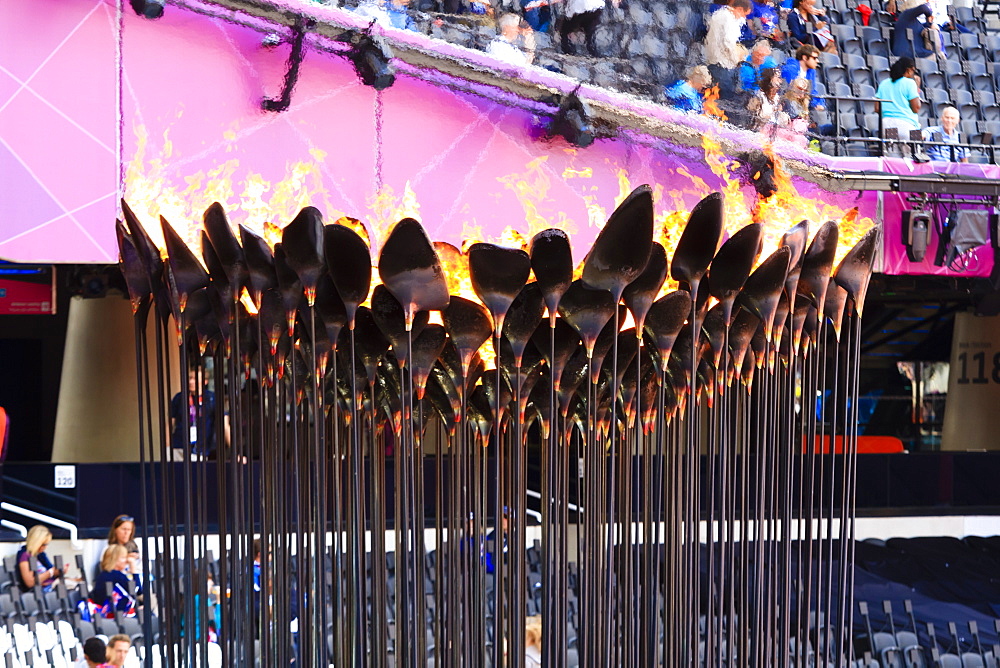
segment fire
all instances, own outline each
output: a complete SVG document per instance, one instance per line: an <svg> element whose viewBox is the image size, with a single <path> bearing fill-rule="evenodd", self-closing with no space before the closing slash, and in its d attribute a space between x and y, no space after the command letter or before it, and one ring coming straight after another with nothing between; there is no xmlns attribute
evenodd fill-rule
<svg viewBox="0 0 1000 668"><path fill-rule="evenodd" d="M546 164L549 156L540 156L527 163L525 172L498 177L497 181L513 193L523 211L529 237L545 229L557 227L571 234L576 231L572 221L567 219L564 212L559 211L554 221L545 217L538 208L549 201L549 192L551 187L550 170ZM587 170L575 174L575 176L584 176ZM462 238L471 238L464 234ZM480 234L479 239L484 238Z"/></svg>
<svg viewBox="0 0 1000 668"><path fill-rule="evenodd" d="M716 85L704 89L704 100L703 105L705 115L717 118L721 121L727 121L727 116L720 108L717 103L719 99L719 87Z"/></svg>
<svg viewBox="0 0 1000 668"><path fill-rule="evenodd" d="M366 227L360 220L347 216L343 216L334 222L335 224L347 227L359 235L370 248L371 244L370 236Z"/></svg>
<svg viewBox="0 0 1000 668"><path fill-rule="evenodd" d="M372 233L369 244L376 255L393 225L404 218L413 218L420 221L420 205L409 181L404 186L403 194L397 198L392 186L385 185L373 196L368 199L367 204L370 213L367 218L368 226Z"/></svg>

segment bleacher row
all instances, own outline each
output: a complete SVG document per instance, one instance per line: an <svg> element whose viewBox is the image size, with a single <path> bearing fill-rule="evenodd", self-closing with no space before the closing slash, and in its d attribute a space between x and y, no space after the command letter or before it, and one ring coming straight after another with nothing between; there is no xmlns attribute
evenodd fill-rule
<svg viewBox="0 0 1000 668"><path fill-rule="evenodd" d="M706 2L661 3L635 0L607 10L596 40L607 56L599 59L563 54L558 47L556 34L539 34L535 65L561 72L581 81L662 101L662 88L681 77L686 66L703 62L701 44L691 44L691 36L700 34ZM820 96L857 99L842 101L828 100L827 110L814 113L817 125L833 125L835 139L822 141L822 151L839 155L880 156L881 145L861 139L877 137L879 125L875 89L888 74L890 64L895 59L890 50L894 18L877 8L864 26L855 0L827 0L824 4L840 54L822 54L817 76ZM926 102L919 113L923 127L939 124L942 107L952 105L960 110L963 143L1000 146L1000 103L995 95L1000 88L1000 34L991 28L978 7L953 7L954 19L973 34L942 32L944 58L919 58L917 63ZM424 20L425 31L434 37L475 49L486 49L496 30L461 17L429 14L425 18L444 18L443 22ZM970 162L1000 162L1000 151L972 150ZM773 55L779 67L792 54L789 46L775 48Z"/></svg>
<svg viewBox="0 0 1000 668"><path fill-rule="evenodd" d="M987 645L981 640L977 621L971 620L964 624L971 641L963 643L957 622L948 622L947 629L938 630L933 623L927 622L921 630L913 616L911 600L903 601L907 617L902 626L897 628L891 601L883 600L882 607L888 621L886 626L873 627L869 612L870 604L866 600L857 603L867 633L857 638L856 643L867 668L997 668L1000 655L1000 644ZM994 621L994 630L1000 635L1000 618Z"/></svg>
<svg viewBox="0 0 1000 668"><path fill-rule="evenodd" d="M84 581L69 587L62 579L49 591L44 593L39 585L27 592L22 592L17 584L15 556L3 557L0 567L0 657L11 662L0 665L67 666L81 656L82 644L87 638L98 635L108 638L116 634L128 635L136 649L145 646L142 610L137 617L126 617L118 613L114 619L98 618L91 621L84 620L78 605L86 595ZM159 622L153 615L151 621L155 642L159 633ZM81 573L85 573L82 555L76 555L76 563Z"/></svg>
<svg viewBox="0 0 1000 668"><path fill-rule="evenodd" d="M944 57L916 58L918 72L922 80L921 91L925 99L919 114L923 127L939 124L943 108L950 105L958 109L962 119L960 126L964 143L1000 145L1000 109L995 92L1000 89L1000 34L988 31L987 23L976 7L954 7L955 20L971 30L973 34L941 32ZM895 58L890 51L892 19L886 12L872 12L868 26L862 25L861 16L846 0L834 0L827 11L838 46L839 55L823 53L817 75L821 96L862 98L845 101L828 100L826 112L817 112L817 124L834 124L837 136L857 138L877 136L878 112L874 99L877 85L887 77L890 64ZM833 151L855 156L878 156L879 147L871 142L834 142ZM994 157L985 151L973 151L970 156L971 162L988 162Z"/></svg>

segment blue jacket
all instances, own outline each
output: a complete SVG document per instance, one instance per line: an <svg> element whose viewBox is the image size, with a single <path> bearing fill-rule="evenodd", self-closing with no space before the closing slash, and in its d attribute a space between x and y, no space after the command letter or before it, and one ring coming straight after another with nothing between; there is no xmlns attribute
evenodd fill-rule
<svg viewBox="0 0 1000 668"><path fill-rule="evenodd" d="M752 93L759 90L759 78L762 71L769 68L777 68L777 65L772 56L767 56L759 67L755 67L751 62L751 57L749 54L744 61L740 63L739 70L740 83L743 91Z"/></svg>

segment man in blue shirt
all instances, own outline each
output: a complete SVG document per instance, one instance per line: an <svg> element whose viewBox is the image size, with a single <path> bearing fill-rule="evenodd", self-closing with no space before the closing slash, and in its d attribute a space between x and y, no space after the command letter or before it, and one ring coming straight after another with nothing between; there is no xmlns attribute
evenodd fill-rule
<svg viewBox="0 0 1000 668"><path fill-rule="evenodd" d="M754 44L753 48L744 61L740 63L739 72L741 88L746 93L752 94L759 90L759 78L762 71L769 68L776 69L777 65L771 54L772 50L770 44L767 40L759 40Z"/></svg>
<svg viewBox="0 0 1000 668"><path fill-rule="evenodd" d="M818 90L816 86L816 68L819 62L819 49L812 44L804 44L796 50L794 59L788 59L781 70L783 79L789 84L796 79L803 78L810 82L811 90L810 109L825 109L824 100L818 96Z"/></svg>
<svg viewBox="0 0 1000 668"><path fill-rule="evenodd" d="M707 67L700 65L689 69L685 80L681 80L665 90L665 95L669 104L679 110L697 113L702 113L704 108L702 90L710 84L712 80Z"/></svg>
<svg viewBox="0 0 1000 668"><path fill-rule="evenodd" d="M959 111L954 106L946 106L942 112L940 125L926 128L923 132L924 140L952 144L963 143L958 128L960 117ZM967 149L963 147L952 147L940 145L930 145L925 147L927 155L933 160L951 162L968 162Z"/></svg>

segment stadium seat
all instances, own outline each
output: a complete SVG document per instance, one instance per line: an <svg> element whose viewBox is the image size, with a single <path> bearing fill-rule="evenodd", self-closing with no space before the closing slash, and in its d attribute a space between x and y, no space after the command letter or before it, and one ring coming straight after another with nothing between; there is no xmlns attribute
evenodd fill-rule
<svg viewBox="0 0 1000 668"><path fill-rule="evenodd" d="M995 90L994 82L991 76L987 73L980 74L973 74L971 81L972 90L978 91L991 92Z"/></svg>
<svg viewBox="0 0 1000 668"><path fill-rule="evenodd" d="M853 84L860 84L874 88L875 79L874 74L867 66L849 69L849 78Z"/></svg>
<svg viewBox="0 0 1000 668"><path fill-rule="evenodd" d="M978 44L964 50L964 54L965 60L982 63L984 64L990 61L990 56L984 46Z"/></svg>
<svg viewBox="0 0 1000 668"><path fill-rule="evenodd" d="M865 98L857 103L858 109L862 114L877 114L876 90L872 85L866 84L858 84L856 90L856 97Z"/></svg>
<svg viewBox="0 0 1000 668"><path fill-rule="evenodd" d="M996 97L994 92L989 90L973 90L973 98L975 102L981 106L988 106L996 103Z"/></svg>
<svg viewBox="0 0 1000 668"><path fill-rule="evenodd" d="M941 71L937 61L933 58L917 58L915 60L917 68L921 76L922 77L933 72Z"/></svg>
<svg viewBox="0 0 1000 668"><path fill-rule="evenodd" d="M849 75L847 69L841 65L835 65L825 68L825 80L827 84L836 83L849 84L850 82Z"/></svg>
<svg viewBox="0 0 1000 668"><path fill-rule="evenodd" d="M957 72L959 73L949 74L947 78L949 88L953 89L970 90L970 84L967 75L963 72Z"/></svg>
<svg viewBox="0 0 1000 668"><path fill-rule="evenodd" d="M961 659L963 668L985 668L985 665L982 656L973 652L966 652L961 655Z"/></svg>
<svg viewBox="0 0 1000 668"><path fill-rule="evenodd" d="M978 104L972 103L960 103L958 106L960 117L966 120L984 120L981 116L981 108Z"/></svg>
<svg viewBox="0 0 1000 668"><path fill-rule="evenodd" d="M820 62L823 68L827 68L835 66L842 66L843 64L839 55L834 53L822 52L820 54Z"/></svg>

